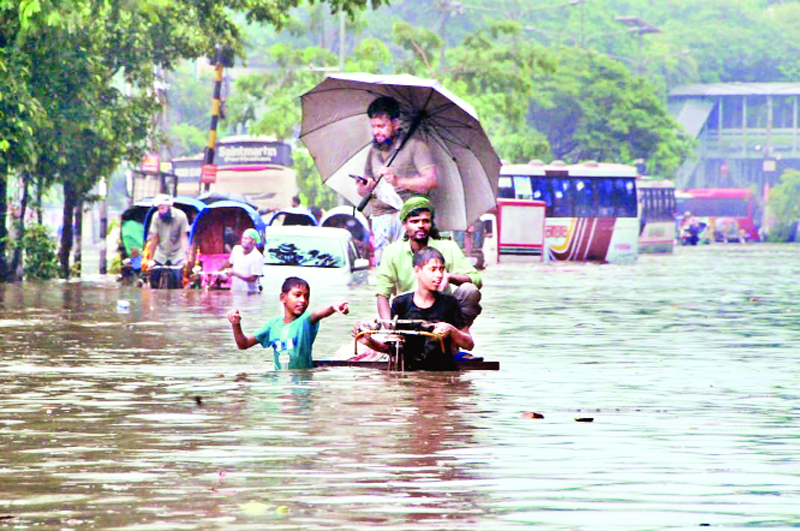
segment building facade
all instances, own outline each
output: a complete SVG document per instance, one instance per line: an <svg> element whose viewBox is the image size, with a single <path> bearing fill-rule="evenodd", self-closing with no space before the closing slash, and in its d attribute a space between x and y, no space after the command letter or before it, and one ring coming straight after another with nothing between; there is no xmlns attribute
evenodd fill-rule
<svg viewBox="0 0 800 531"><path fill-rule="evenodd" d="M745 188L754 187L761 193L777 182L781 173L787 169L800 169L800 121L798 115L800 108L800 83L728 83L722 84L689 85L673 89L667 98L670 113L696 141L695 157L686 161L676 177L677 185L682 188L727 187Z"/></svg>

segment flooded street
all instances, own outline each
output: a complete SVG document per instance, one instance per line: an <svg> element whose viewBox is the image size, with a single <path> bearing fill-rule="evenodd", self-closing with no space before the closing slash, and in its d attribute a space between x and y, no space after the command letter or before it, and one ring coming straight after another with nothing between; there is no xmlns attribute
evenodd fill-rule
<svg viewBox="0 0 800 531"><path fill-rule="evenodd" d="M484 311L473 326L477 354L500 362L500 371L391 374L369 369L329 368L303 372L272 372L271 349L237 350L224 312L238 307L248 335L279 310L277 293L241 297L229 293L173 292L121 288L111 279L87 276L82 282L0 286L0 423L3 451L0 457L0 526L10 529L281 529L512 530L538 526L550 529L681 529L706 525L728 529L800 527L800 308L800 245L721 245L677 249L673 256L642 256L631 265L562 264L503 264L484 271ZM376 315L371 286L336 293L312 285L311 307L349 297L352 314L322 320L313 356L323 360L348 341L353 321ZM120 299L130 301L130 313L116 313Z"/></svg>

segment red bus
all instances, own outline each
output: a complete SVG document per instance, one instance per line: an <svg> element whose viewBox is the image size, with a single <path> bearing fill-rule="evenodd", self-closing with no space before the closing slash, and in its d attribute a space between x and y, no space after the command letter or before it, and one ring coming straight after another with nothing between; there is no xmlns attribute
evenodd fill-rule
<svg viewBox="0 0 800 531"><path fill-rule="evenodd" d="M759 240L758 229L754 219L757 217L755 196L751 189L741 188L706 188L702 189L692 189L676 190L675 194L678 216L684 216L687 212L693 217L702 219L706 218L716 241L746 241L755 241Z"/></svg>

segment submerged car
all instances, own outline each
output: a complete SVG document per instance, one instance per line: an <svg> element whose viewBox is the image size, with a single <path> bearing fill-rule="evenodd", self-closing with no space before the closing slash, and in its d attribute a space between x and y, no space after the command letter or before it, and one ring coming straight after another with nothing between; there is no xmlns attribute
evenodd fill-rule
<svg viewBox="0 0 800 531"><path fill-rule="evenodd" d="M278 289L285 278L292 276L303 278L314 288L354 286L367 283L369 260L361 255L349 231L341 228L301 226L267 226L263 252L264 258L264 267L261 282L263 290L268 293Z"/></svg>

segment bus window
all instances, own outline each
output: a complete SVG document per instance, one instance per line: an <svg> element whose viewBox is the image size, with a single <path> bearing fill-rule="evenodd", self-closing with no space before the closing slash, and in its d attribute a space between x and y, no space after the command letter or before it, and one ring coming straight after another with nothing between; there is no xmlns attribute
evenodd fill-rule
<svg viewBox="0 0 800 531"><path fill-rule="evenodd" d="M532 196L531 179L529 176L513 176L513 185L516 199L529 200L533 198Z"/></svg>
<svg viewBox="0 0 800 531"><path fill-rule="evenodd" d="M635 187L633 179L623 178L614 178L614 205L616 217L636 217L636 202Z"/></svg>
<svg viewBox="0 0 800 531"><path fill-rule="evenodd" d="M569 178L565 178L553 177L551 181L553 188L553 207L552 209L554 217L573 217L574 197L572 183Z"/></svg>
<svg viewBox="0 0 800 531"><path fill-rule="evenodd" d="M546 215L552 215L552 193L550 183L550 179L542 177L532 177L531 179L533 199L545 202L547 206Z"/></svg>
<svg viewBox="0 0 800 531"><path fill-rule="evenodd" d="M596 179L595 186L597 190L598 204L598 217L613 217L615 213L614 210L614 179L610 178L604 178L602 179Z"/></svg>
<svg viewBox="0 0 800 531"><path fill-rule="evenodd" d="M499 198L511 199L515 198L513 183L511 177L501 176L498 181L498 194Z"/></svg>
<svg viewBox="0 0 800 531"><path fill-rule="evenodd" d="M636 188L634 179L624 179L625 185L625 204L624 217L636 217L637 214L636 209Z"/></svg>
<svg viewBox="0 0 800 531"><path fill-rule="evenodd" d="M578 217L597 217L598 208L596 195L594 192L594 184L593 179L578 179L574 181L575 193L575 215Z"/></svg>

